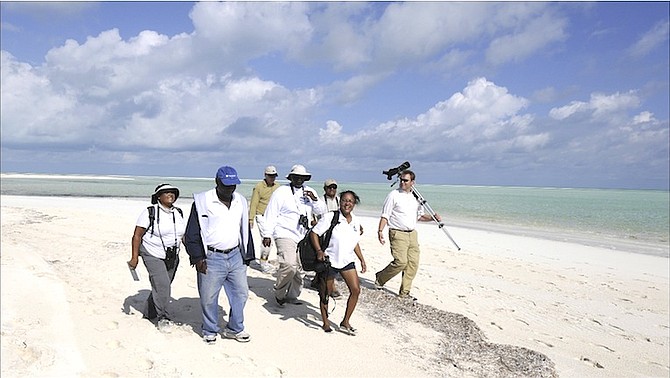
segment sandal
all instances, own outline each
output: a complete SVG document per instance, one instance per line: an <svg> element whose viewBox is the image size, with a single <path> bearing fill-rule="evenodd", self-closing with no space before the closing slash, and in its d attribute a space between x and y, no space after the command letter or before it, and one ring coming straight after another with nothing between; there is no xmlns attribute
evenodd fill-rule
<svg viewBox="0 0 670 378"><path fill-rule="evenodd" d="M351 326L352 325L348 326L348 327L342 324L340 324L340 330L341 332L351 336L355 336L356 334L356 329Z"/></svg>

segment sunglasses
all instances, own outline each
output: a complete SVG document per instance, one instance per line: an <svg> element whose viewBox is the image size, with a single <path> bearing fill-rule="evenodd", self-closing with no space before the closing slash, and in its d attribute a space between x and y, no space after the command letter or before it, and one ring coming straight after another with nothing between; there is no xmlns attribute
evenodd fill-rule
<svg viewBox="0 0 670 378"><path fill-rule="evenodd" d="M335 184L325 187L327 189L337 189L337 185L333 185Z"/></svg>
<svg viewBox="0 0 670 378"><path fill-rule="evenodd" d="M410 179L405 179L401 178L400 181L404 183L407 183L411 181Z"/></svg>

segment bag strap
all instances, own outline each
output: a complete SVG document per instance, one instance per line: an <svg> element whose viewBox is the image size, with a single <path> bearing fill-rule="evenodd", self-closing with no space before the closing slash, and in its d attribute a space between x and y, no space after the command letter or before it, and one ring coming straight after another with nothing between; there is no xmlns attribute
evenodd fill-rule
<svg viewBox="0 0 670 378"><path fill-rule="evenodd" d="M154 228L155 212L156 208L152 205L147 207L148 213L149 222L149 226L145 231L145 235L147 231L151 230L151 233L153 236ZM176 206L173 206L179 213L183 220L183 213L182 209Z"/></svg>
<svg viewBox="0 0 670 378"><path fill-rule="evenodd" d="M333 211L334 215L329 228L324 235L323 243L322 248L327 248L334 228L339 222L339 210L335 210L336 211Z"/></svg>
<svg viewBox="0 0 670 378"><path fill-rule="evenodd" d="M151 230L151 234L153 235L154 228L155 212L155 208L153 205L147 207L148 213L149 223L149 227L145 230L145 234L150 228Z"/></svg>

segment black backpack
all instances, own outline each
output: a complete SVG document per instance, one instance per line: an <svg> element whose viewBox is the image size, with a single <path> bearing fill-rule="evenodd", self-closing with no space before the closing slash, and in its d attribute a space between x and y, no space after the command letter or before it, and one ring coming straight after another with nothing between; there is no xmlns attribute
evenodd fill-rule
<svg viewBox="0 0 670 378"><path fill-rule="evenodd" d="M310 229L302 240L298 243L297 247L303 270L306 271L322 272L329 268L330 262L317 260L317 255L316 251L313 247L310 239L311 229ZM323 251L328 245L332 234L333 228L339 223L339 210L336 210L329 228L319 239L321 248Z"/></svg>
<svg viewBox="0 0 670 378"><path fill-rule="evenodd" d="M153 206L147 206L149 221L149 226L145 232L145 233L151 230L151 234L153 235L154 224L155 216L155 207ZM183 218L183 210L178 207L174 206L174 208L178 211L182 218Z"/></svg>

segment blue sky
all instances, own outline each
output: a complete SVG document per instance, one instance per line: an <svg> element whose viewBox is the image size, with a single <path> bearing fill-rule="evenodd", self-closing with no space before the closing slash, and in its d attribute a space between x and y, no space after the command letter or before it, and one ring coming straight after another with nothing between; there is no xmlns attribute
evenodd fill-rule
<svg viewBox="0 0 670 378"><path fill-rule="evenodd" d="M318 181L332 176L342 182L387 180L380 172L409 160L421 183L492 185L669 189L669 3L665 2L551 2L406 2L402 3L320 2L238 2L218 3L146 2L58 3L1 2L1 163L3 172L68 173L210 177L221 164L235 165L243 178L261 177L264 165L275 164L283 177L293 164L304 164Z"/></svg>

